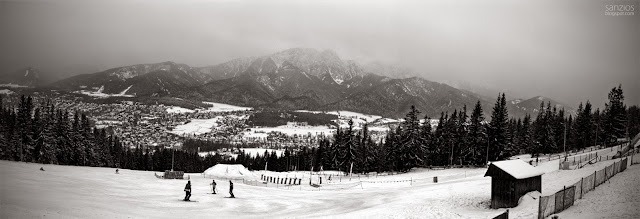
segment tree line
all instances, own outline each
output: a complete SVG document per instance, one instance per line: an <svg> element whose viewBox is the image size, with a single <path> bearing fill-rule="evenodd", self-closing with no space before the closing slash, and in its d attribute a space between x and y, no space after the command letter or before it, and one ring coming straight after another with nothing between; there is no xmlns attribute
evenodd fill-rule
<svg viewBox="0 0 640 219"><path fill-rule="evenodd" d="M189 172L201 172L224 159L220 156L208 156L202 159L197 153L180 150L165 149L161 147L132 148L124 147L117 136L110 134L104 129L97 128L93 125L85 114L58 109L50 102L36 104L31 97L21 96L19 103L14 106L4 106L4 102L0 95L0 159L7 160L51 164L83 166L125 168L125 169L162 171L171 169L173 156L174 169Z"/></svg>
<svg viewBox="0 0 640 219"><path fill-rule="evenodd" d="M351 120L346 128L338 128L332 140L322 140L317 147L308 148L303 147L298 150L285 149L283 156L277 156L276 152L253 156L243 153L229 162L242 164L254 170L266 168L273 171L308 170L338 170L357 173L391 171L405 172L415 167L428 166L466 165L481 166L490 161L503 160L518 154L530 154L535 157L545 154L558 153L565 151L578 150L594 145L611 145L616 143L619 138L631 138L639 132L640 120L640 110L637 106L625 107L622 87L613 87L608 96L609 102L605 104L605 110L593 109L589 101L579 106L574 115L543 101L534 120L529 114L522 118L509 118L507 108L505 94L499 95L492 110L490 120L485 120L482 107L479 100L469 114L466 107L450 113L442 111L436 128L432 129L429 116L421 117L418 109L413 105L399 125L392 127L384 139L379 142L372 141L366 124L359 130L355 130Z"/></svg>
<svg viewBox="0 0 640 219"><path fill-rule="evenodd" d="M622 87L613 87L608 96L609 101L603 110L593 109L589 101L580 105L574 115L542 101L535 120L529 114L522 118L508 118L505 94L499 95L492 110L490 120L486 120L479 100L469 114L466 107L452 112L442 112L436 127L432 129L429 116L421 117L419 110L413 105L401 123L392 127L383 140L376 142L372 140L366 124L358 131L350 120L347 127L339 127L331 140L321 140L316 147L286 148L281 157L274 152L252 156L242 152L235 158L218 155L198 156L196 148L228 148L229 145L204 141L186 140L184 150L175 150L159 147L129 148L122 145L118 137L92 125L87 116L79 112L72 113L65 110L57 109L50 102L34 104L31 97L22 96L17 106L4 106L0 95L0 158L7 160L66 165L112 167L140 170L161 171L172 169L189 172L201 172L217 163L238 163L255 170L266 168L273 171L310 170L337 170L356 173L392 171L406 172L415 167L428 166L469 165L481 166L490 161L502 160L514 155L528 153L534 156L571 150L578 150L595 144L614 144L619 138L634 137L640 129L640 110L637 106L625 107Z"/></svg>

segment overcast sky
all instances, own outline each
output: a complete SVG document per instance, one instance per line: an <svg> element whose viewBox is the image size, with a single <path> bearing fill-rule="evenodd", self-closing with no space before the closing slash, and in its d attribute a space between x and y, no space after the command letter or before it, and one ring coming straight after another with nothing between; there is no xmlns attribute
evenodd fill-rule
<svg viewBox="0 0 640 219"><path fill-rule="evenodd" d="M605 5L625 1L537 1L490 0L378 1L275 1L267 0L245 1L228 0L216 1L194 0L188 1L138 0L128 1L58 0L43 1L28 0L16 2L0 2L0 70L15 69L26 66L38 66L44 70L51 69L75 71L103 70L107 68L133 64L172 61L198 66L217 64L238 57L264 55L294 47L305 47L335 50L342 58L359 60L364 63L372 61L405 65L415 69L421 77L437 81L464 81L505 91L520 97L546 96L574 106L588 99L598 107L602 107L611 88L622 83L627 104L640 104L640 8L637 1L631 2L635 9L635 16L605 16Z"/></svg>

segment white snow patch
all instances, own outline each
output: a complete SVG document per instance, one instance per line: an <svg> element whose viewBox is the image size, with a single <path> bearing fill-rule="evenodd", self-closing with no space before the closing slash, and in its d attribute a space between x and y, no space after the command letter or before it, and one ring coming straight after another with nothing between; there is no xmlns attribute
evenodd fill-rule
<svg viewBox="0 0 640 219"><path fill-rule="evenodd" d="M117 94L111 94L103 93L104 89L104 85L100 86L102 87L97 88L97 91L89 91L85 90L75 91L74 93L84 94L84 95L101 98L114 97L134 97L134 95L130 95L124 94L134 85L129 86L128 88ZM93 88L96 89L96 87Z"/></svg>
<svg viewBox="0 0 640 219"><path fill-rule="evenodd" d="M173 107L167 108L166 111L168 113L179 114L188 113L192 113L196 111L189 109L175 106Z"/></svg>
<svg viewBox="0 0 640 219"><path fill-rule="evenodd" d="M209 108L201 111L208 112L227 112L240 111L253 110L253 108L249 107L245 107L237 106L226 104L211 102L202 102L206 104L212 105L213 106Z"/></svg>
<svg viewBox="0 0 640 219"><path fill-rule="evenodd" d="M0 89L0 94L6 94L7 95L15 93L14 92L10 90L6 89L2 89L1 91Z"/></svg>
<svg viewBox="0 0 640 219"><path fill-rule="evenodd" d="M302 126L294 127L283 125L284 126L270 127L265 127L253 128L248 131L243 132L243 135L247 137L266 137L267 134L271 132L278 133L282 133L288 135L309 135L313 136L322 135L327 136L332 135L334 130L326 126Z"/></svg>
<svg viewBox="0 0 640 219"><path fill-rule="evenodd" d="M308 171L278 173L267 171L252 171L258 180L261 175L303 179L301 186L264 184L260 181L253 181L246 185L239 181L234 181L234 192L238 199L228 199L221 195L209 195L211 179L199 174L184 174L191 179L193 200L198 202L182 202L186 180L164 180L155 178L153 172L120 169L120 174L115 174L115 168L84 167L0 161L0 175L7 176L2 179L5 186L0 186L0 218L39 218L43 216L58 218L89 218L97 216L107 218L141 217L162 218L204 218L214 216L222 218L257 218L267 216L275 218L308 218L321 217L344 218L492 218L507 209L490 209L491 191L491 179L483 176L486 168L455 168L443 170L414 169L408 173L393 175L384 174L356 177L341 176L338 171L323 171L310 176ZM589 218L594 217L635 218L639 211L637 183L640 179L639 167L634 165L586 195L573 206L561 213L561 218ZM557 175L542 175L543 191L555 192L608 165L613 162L599 162L597 167L578 170L556 170ZM533 218L537 217L538 201L536 192L524 196L517 207L510 209L510 218ZM234 175L247 176L242 168L218 168L209 172L228 179ZM229 189L228 181L217 181L220 193ZM324 182L318 188L309 186L309 176L316 184L320 175ZM132 206L137 206L134 212L113 209L128 209ZM95 188L100 188L99 195L86 195L97 192ZM558 162L546 162L557 168ZM439 183L433 183L434 176L438 177ZM332 181L328 180L328 174L332 174ZM47 171L38 171L41 166ZM560 186L549 187L548 183Z"/></svg>
<svg viewBox="0 0 640 219"><path fill-rule="evenodd" d="M543 172L539 170L519 159L512 160L498 161L490 164L494 165L512 176L517 179L523 179L531 177L538 176L544 174Z"/></svg>
<svg viewBox="0 0 640 219"><path fill-rule="evenodd" d="M640 182L640 168L638 165L631 166L626 170L617 174L605 183L601 185L594 190L584 195L584 197L575 201L574 205L562 212L557 214L562 219L570 219L574 218L578 219L585 218L637 218L640 214L640 189L638 189L638 182Z"/></svg>
<svg viewBox="0 0 640 219"><path fill-rule="evenodd" d="M0 87L5 87L16 88L20 88L29 87L27 86L17 84L9 83L7 84L0 84Z"/></svg>
<svg viewBox="0 0 640 219"><path fill-rule="evenodd" d="M235 179L240 178L249 179L253 179L257 178L255 174L248 170L247 168L240 164L218 164L209 168L202 173L206 176L211 176L219 178L223 178L227 179L230 178Z"/></svg>
<svg viewBox="0 0 640 219"><path fill-rule="evenodd" d="M121 96L125 96L126 92L134 85L130 85L129 87L117 95Z"/></svg>
<svg viewBox="0 0 640 219"><path fill-rule="evenodd" d="M186 135L184 134L191 135L199 135L211 132L214 127L218 126L217 121L223 116L218 116L212 119L195 119L191 120L189 123L182 125L178 125L170 132L177 135Z"/></svg>

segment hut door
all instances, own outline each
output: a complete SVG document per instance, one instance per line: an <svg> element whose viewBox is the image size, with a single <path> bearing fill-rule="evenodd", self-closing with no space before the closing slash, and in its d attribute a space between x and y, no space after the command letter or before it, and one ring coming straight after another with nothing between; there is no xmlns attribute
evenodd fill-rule
<svg viewBox="0 0 640 219"><path fill-rule="evenodd" d="M511 201L511 203L510 204L515 202L517 206L517 201L519 200L511 200L515 198L515 181L513 181L509 183L509 189L508 187L509 191L508 192L509 198Z"/></svg>

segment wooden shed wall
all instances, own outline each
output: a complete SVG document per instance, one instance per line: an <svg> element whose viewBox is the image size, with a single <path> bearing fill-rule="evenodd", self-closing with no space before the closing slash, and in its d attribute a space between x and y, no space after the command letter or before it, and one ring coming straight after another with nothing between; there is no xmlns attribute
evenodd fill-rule
<svg viewBox="0 0 640 219"><path fill-rule="evenodd" d="M514 179L516 178L507 179L495 177L492 177L491 204L491 208L504 208L517 206L520 198L522 196L528 192L533 191L541 191L541 176L534 177L523 179Z"/></svg>

